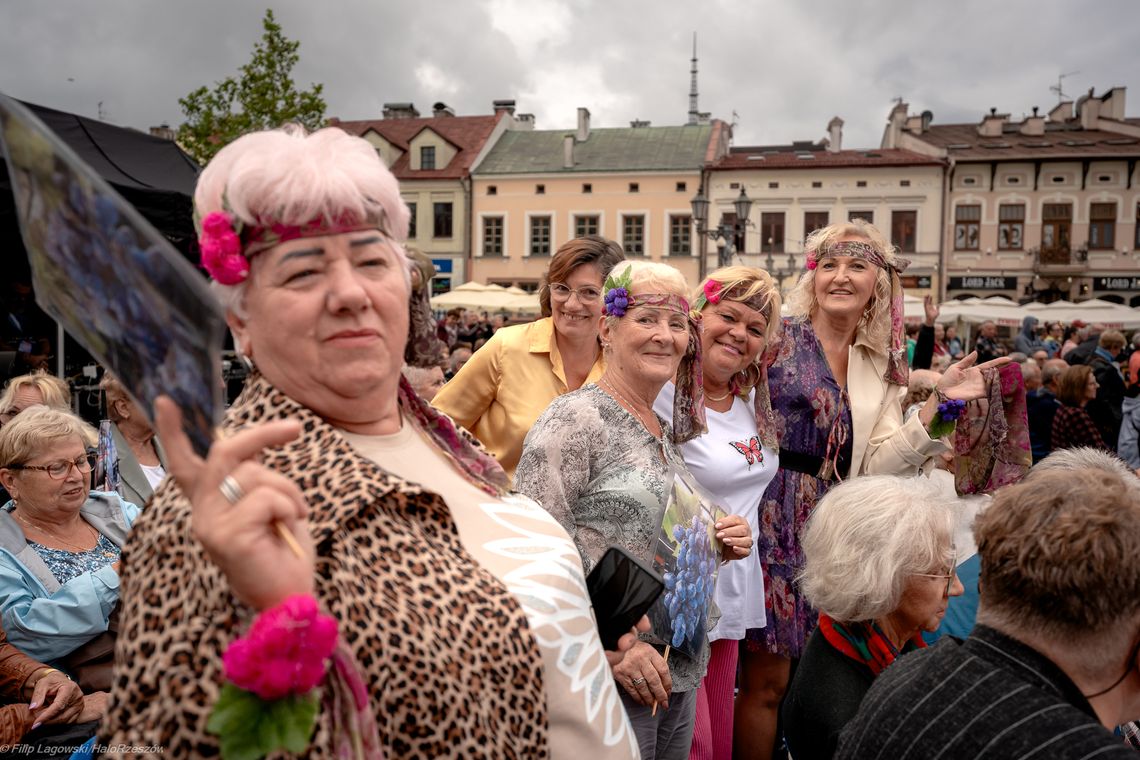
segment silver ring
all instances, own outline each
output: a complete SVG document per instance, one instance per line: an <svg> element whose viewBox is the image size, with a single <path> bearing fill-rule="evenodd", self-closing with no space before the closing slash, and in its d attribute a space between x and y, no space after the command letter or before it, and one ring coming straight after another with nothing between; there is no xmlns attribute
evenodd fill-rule
<svg viewBox="0 0 1140 760"><path fill-rule="evenodd" d="M231 505L235 504L245 496L244 491L234 477L227 475L219 485L219 490L223 496Z"/></svg>
<svg viewBox="0 0 1140 760"><path fill-rule="evenodd" d="M636 687L641 685L645 683L646 679L643 677L639 677L639 678L631 680L631 685Z"/></svg>

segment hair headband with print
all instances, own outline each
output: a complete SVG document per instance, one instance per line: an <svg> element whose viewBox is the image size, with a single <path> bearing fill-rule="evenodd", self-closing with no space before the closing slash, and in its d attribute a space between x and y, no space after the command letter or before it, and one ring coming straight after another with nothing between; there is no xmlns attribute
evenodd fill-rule
<svg viewBox="0 0 1140 760"><path fill-rule="evenodd" d="M751 288L754 281L748 280L733 282L727 289L720 281L713 279L709 279L705 283L693 306L694 312L700 312L709 304L716 305L726 300L738 302L763 315L766 319L770 319L771 290L761 290L749 296L746 295Z"/></svg>

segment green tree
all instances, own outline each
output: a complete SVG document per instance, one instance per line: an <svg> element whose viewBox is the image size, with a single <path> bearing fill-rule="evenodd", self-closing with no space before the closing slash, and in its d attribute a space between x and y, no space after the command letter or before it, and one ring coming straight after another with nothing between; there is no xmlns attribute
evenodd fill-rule
<svg viewBox="0 0 1140 760"><path fill-rule="evenodd" d="M290 74L299 59L298 50L300 43L286 38L271 9L267 9L263 22L264 34L254 48L252 59L240 69L240 77L229 77L217 83L212 90L202 86L178 101L187 120L178 129L178 141L187 152L203 165L225 145L247 132L278 127L287 122L297 122L312 130L323 125L326 105L321 95L323 85L314 83L308 91L298 92Z"/></svg>

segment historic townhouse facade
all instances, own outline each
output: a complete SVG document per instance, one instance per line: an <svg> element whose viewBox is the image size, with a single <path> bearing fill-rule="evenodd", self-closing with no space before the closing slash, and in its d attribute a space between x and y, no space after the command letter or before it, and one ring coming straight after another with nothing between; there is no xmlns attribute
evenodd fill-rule
<svg viewBox="0 0 1140 760"><path fill-rule="evenodd" d="M673 127L655 127L638 122L627 128L591 128L588 110L579 110L577 130L508 131L501 136L472 170L473 235L470 280L536 289L553 253L569 238L596 233L622 243L628 257L667 261L695 283L699 264L694 252L690 201L699 188L704 166L727 151L729 128L720 120Z"/></svg>
<svg viewBox="0 0 1140 760"><path fill-rule="evenodd" d="M882 143L883 149L907 149L946 161L944 217L941 246L945 253L945 297L1003 295L1016 300L1081 300L1096 297L1132 305L1140 305L1140 176L1136 167L1140 154L1140 119L1125 116L1125 88L1114 88L1099 97L1090 92L1074 102L1063 101L1043 116L1036 111L1017 122L993 110L977 124L933 125L933 114L908 115L905 102L892 110Z"/></svg>
<svg viewBox="0 0 1140 760"><path fill-rule="evenodd" d="M769 269L786 291L804 269L804 242L809 232L832 223L861 218L876 225L911 263L903 278L909 294L938 293L941 228L943 159L902 149L843 150L842 145L842 121L836 117L829 125L829 137L818 143L804 142L781 146L735 147L708 168L706 193L710 202L708 227L725 231L735 228L733 262ZM738 225L734 205L743 191L752 202L747 224ZM705 267L715 266L718 250L727 241L704 238Z"/></svg>
<svg viewBox="0 0 1140 760"><path fill-rule="evenodd" d="M436 293L442 293L471 278L468 270L471 237L470 170L480 157L507 131L533 129L533 117L526 114L516 116L514 100L494 101L494 115L458 116L443 103L436 103L431 117L422 119L412 103L386 103L382 120L348 121L333 119L329 122L372 143L400 182L401 195L412 212L408 242L430 256L439 272L432 285Z"/></svg>

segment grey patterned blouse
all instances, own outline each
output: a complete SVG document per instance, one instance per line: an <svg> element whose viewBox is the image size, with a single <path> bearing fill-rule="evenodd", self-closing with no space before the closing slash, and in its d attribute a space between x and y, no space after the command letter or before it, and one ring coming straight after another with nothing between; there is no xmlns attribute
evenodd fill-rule
<svg viewBox="0 0 1140 760"><path fill-rule="evenodd" d="M515 476L514 489L538 502L560 522L574 541L588 573L609 544L618 544L642 559L647 557L661 524L673 467L685 468L680 450L672 441L668 422L661 419L662 440L652 437L639 420L594 383L555 399L527 434ZM698 686L705 673L709 652L707 644L696 662L676 652L670 654L669 665L675 693L685 692ZM641 637L663 650L665 642L648 634Z"/></svg>

